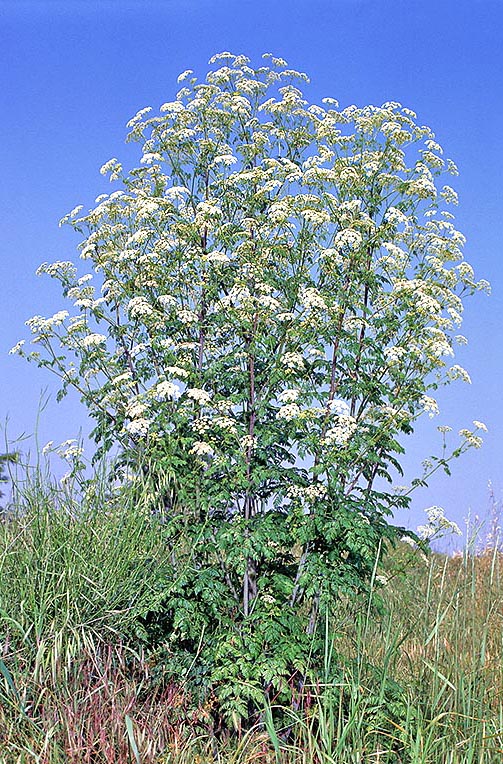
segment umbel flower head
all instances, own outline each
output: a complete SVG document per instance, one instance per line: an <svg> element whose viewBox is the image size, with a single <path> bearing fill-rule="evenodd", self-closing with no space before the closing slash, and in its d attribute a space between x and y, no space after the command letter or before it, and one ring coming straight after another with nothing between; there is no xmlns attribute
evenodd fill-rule
<svg viewBox="0 0 503 764"><path fill-rule="evenodd" d="M428 524L418 526L417 531L419 538L426 540L438 539L442 536L448 535L453 533L457 535L461 535L461 531L459 527L454 521L448 520L442 507L435 505L424 509L428 519Z"/></svg>

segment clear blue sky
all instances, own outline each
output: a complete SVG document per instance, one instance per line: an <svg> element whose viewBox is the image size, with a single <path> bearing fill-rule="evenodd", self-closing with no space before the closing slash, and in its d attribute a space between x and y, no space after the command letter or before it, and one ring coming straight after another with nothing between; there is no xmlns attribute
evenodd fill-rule
<svg viewBox="0 0 503 764"><path fill-rule="evenodd" d="M503 2L496 0L104 0L0 0L0 112L2 116L0 150L0 282L2 286L0 337L0 418L9 417L8 433L11 439L34 432L41 390L46 386L53 397L39 424L39 442L64 440L90 428L76 396L58 404L53 400L57 386L51 375L7 354L10 347L28 334L23 321L35 314L49 315L65 306L55 283L34 275L40 262L76 258L77 235L57 225L60 218L77 204L92 205L95 196L109 189L98 168L113 155L135 161L137 148L124 145L125 123L141 106L157 107L175 95L177 74L190 67L201 77L206 73L210 56L223 50L247 54L258 63L263 52L271 52L311 75L311 84L306 92L312 103L333 95L343 106L396 100L416 111L421 122L432 126L447 155L456 161L461 173L455 184L460 196L456 222L467 237L466 258L475 266L477 276L492 281L493 297L479 295L467 301L463 331L471 343L459 351L457 362L469 369L474 384L456 383L439 396L442 411L439 418L425 421L409 444L406 466L410 478L423 458L436 450L436 424L451 424L456 430L479 418L490 427L483 448L454 463L453 477L433 480L430 487L415 495L412 513L396 519L401 522L422 523L422 508L436 503L444 507L448 516L461 523L470 510L483 516L488 506L487 482L492 479L498 498L503 488L503 327L502 317L503 300Z"/></svg>

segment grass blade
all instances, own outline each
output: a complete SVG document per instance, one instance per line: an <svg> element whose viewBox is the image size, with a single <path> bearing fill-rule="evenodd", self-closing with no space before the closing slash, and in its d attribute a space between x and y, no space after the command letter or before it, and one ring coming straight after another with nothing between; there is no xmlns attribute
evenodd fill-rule
<svg viewBox="0 0 503 764"><path fill-rule="evenodd" d="M125 715L125 720L127 732L131 748L135 758L137 764L141 764L141 760L140 755L136 741L134 735L133 725L132 720L128 714Z"/></svg>

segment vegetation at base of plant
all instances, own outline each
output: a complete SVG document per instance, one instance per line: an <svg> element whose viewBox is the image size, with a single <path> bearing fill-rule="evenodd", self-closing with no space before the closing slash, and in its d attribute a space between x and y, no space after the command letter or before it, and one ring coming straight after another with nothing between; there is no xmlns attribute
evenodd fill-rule
<svg viewBox="0 0 503 764"><path fill-rule="evenodd" d="M343 596L321 625L323 661L315 678L293 683L289 696L264 692L257 704L261 710L248 730L235 716L235 724L226 724L217 690L202 692L207 677L201 677L199 688L175 664L163 631L147 633L145 623L159 605L159 576L165 556L161 518L142 513L139 496L121 512L118 502L125 499L103 474L92 487L95 504L89 506L76 486L49 483L38 473L32 473L16 490L17 510L0 524L0 764L126 764L139 759L145 764L233 763L338 764L378 762L382 764L495 763L503 751L503 643L501 625L503 609L503 557L494 541L494 523L489 547L479 555L469 549L455 558L437 554L428 555L401 543L374 576L371 591L358 600ZM240 677L236 679L236 699L240 698ZM127 567L118 567L119 557Z"/></svg>

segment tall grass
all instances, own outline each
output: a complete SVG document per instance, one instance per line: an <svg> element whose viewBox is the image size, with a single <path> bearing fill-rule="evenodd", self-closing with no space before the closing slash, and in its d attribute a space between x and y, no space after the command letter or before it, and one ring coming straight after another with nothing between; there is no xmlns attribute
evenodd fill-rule
<svg viewBox="0 0 503 764"><path fill-rule="evenodd" d="M503 560L496 543L477 555L469 547L461 557L424 556L404 545L386 560L386 581L367 603L341 602L335 622L326 623L325 667L316 685L304 688L293 709L266 704L260 724L243 735L216 735L213 730L211 696L203 705L194 703L183 683L163 683L161 669L143 645L142 618L161 605L170 565L160 522L148 511L148 496L113 490L105 474L82 490L71 484L64 487L35 471L17 485L15 510L0 523L0 764L204 764L211 762L238 764L284 762L288 764L493 764L503 757ZM375 606L380 596L385 608Z"/></svg>
<svg viewBox="0 0 503 764"><path fill-rule="evenodd" d="M134 627L140 614L155 601L163 570L167 563L167 553L160 540L158 525L143 504L124 493L114 493L105 477L92 483L88 491L76 495L76 489L41 480L38 473L18 488L17 512L6 517L0 529L0 612L3 625L14 639L18 635L23 641L38 645L41 640L77 631L126 633Z"/></svg>

